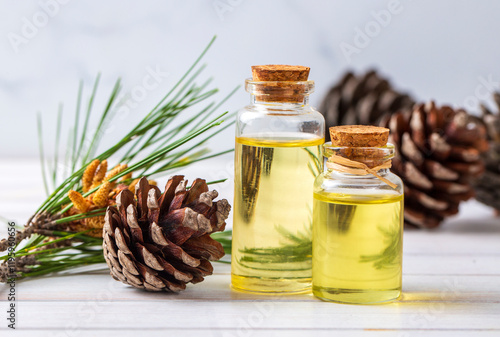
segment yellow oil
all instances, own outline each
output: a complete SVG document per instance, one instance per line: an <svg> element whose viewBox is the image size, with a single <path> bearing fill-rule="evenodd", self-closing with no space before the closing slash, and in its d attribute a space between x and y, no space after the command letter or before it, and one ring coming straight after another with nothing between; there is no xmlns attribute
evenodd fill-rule
<svg viewBox="0 0 500 337"><path fill-rule="evenodd" d="M313 258L313 294L324 300L344 303L371 304L391 301L396 299L401 295L402 277L403 195L393 194L353 196L339 193L314 192Z"/></svg>
<svg viewBox="0 0 500 337"><path fill-rule="evenodd" d="M320 145L324 142L323 138L309 136L299 133L294 133L280 138L264 139L241 137L236 139L235 154L235 186L232 251L232 287L242 291L266 293L297 293L311 291L312 219L313 184L316 176L321 172Z"/></svg>

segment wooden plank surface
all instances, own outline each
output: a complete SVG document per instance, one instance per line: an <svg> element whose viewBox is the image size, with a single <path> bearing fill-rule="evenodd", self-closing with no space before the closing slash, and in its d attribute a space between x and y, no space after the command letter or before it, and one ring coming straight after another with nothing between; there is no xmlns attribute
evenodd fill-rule
<svg viewBox="0 0 500 337"><path fill-rule="evenodd" d="M403 297L392 304L363 306L344 305L321 302L310 295L282 296L262 296L237 292L230 289L230 266L216 263L215 273L201 284L188 286L186 291L176 295L147 293L133 289L111 279L106 271L95 270L83 275L72 275L19 282L16 287L17 303L17 336L163 336L168 335L191 336L369 336L500 336L500 220L487 208L474 201L470 201L462 206L460 215L450 220L436 231L406 231L404 237L404 256ZM18 220L26 219L43 199L43 190L36 160L1 160L0 165L0 216ZM203 176L212 179L226 175L230 177L226 168L232 159L229 157L203 165ZM0 293L0 336L15 335L12 330L7 329L6 316L8 287L1 285ZM232 192L230 182L216 186L222 196L232 200ZM186 173L192 180L201 168L189 168ZM0 232L4 235L5 227Z"/></svg>

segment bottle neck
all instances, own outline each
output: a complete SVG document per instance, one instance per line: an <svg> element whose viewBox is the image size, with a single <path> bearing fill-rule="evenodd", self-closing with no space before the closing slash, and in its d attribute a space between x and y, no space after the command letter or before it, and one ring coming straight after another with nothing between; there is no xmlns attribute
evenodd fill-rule
<svg viewBox="0 0 500 337"><path fill-rule="evenodd" d="M250 103L253 105L262 105L267 107L271 106L280 109L292 109L304 107L309 105L309 95L303 95L294 97L293 101L288 100L285 98L278 98L273 100L269 100L265 97L258 95L250 94Z"/></svg>
<svg viewBox="0 0 500 337"><path fill-rule="evenodd" d="M355 179L356 178L361 178L365 179L368 178L372 178L377 179L374 175L370 174L362 175L343 172L339 171L334 168L328 168L327 161L328 163L328 156L327 158L325 155L323 164L324 170L324 172L328 174L334 174L339 177L347 177ZM378 170L377 169L376 173L381 176L384 176L390 173L390 169L386 168L382 168ZM369 164L367 163L365 162L365 164Z"/></svg>
<svg viewBox="0 0 500 337"><path fill-rule="evenodd" d="M267 107L271 105L281 109L284 107L296 108L305 106L309 104L309 96L314 90L314 81L264 81L259 82L248 79L245 82L245 90L251 94L251 104L265 106Z"/></svg>
<svg viewBox="0 0 500 337"><path fill-rule="evenodd" d="M365 179L369 178L370 179L378 179L373 175L368 173L365 175L360 175L342 172L338 171L334 169L327 169L325 164L324 172L328 174L333 175L333 174L340 177L346 177L354 179L358 178ZM379 176L384 176L390 173L390 169L381 169L376 172Z"/></svg>

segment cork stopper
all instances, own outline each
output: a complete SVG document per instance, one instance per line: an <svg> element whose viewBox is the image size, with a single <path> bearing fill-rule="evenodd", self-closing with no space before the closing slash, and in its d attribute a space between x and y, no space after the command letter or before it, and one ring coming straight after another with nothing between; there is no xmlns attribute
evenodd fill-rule
<svg viewBox="0 0 500 337"><path fill-rule="evenodd" d="M349 126L337 126L329 128L332 146L343 147L382 147L387 144L389 135L389 129L381 127L360 125L351 125Z"/></svg>
<svg viewBox="0 0 500 337"><path fill-rule="evenodd" d="M281 65L259 65L251 67L252 71L252 80L259 83L257 86L256 95L257 100L267 102L276 102L299 103L304 101L304 96L311 91L313 87L313 83L305 83L308 79L310 68L303 66Z"/></svg>
<svg viewBox="0 0 500 337"><path fill-rule="evenodd" d="M371 168L380 165L386 160L387 154L387 149L383 148L388 143L389 129L381 127L357 125L351 126L336 126L330 128L331 146L339 149L335 152L339 155L354 161L362 162Z"/></svg>
<svg viewBox="0 0 500 337"><path fill-rule="evenodd" d="M251 67L252 71L253 80L256 81L307 81L308 79L310 68L303 66L281 65L260 65Z"/></svg>

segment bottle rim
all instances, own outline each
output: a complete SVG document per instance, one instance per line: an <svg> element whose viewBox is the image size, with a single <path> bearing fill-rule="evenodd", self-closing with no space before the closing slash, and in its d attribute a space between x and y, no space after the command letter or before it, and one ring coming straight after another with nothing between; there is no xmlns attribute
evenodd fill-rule
<svg viewBox="0 0 500 337"><path fill-rule="evenodd" d="M331 142L323 143L323 155L326 160L333 155L340 156L355 161L361 162L365 164L369 167L374 167L379 165L384 162L391 160L395 155L396 150L394 144L388 143L382 147L346 147L332 146Z"/></svg>
<svg viewBox="0 0 500 337"><path fill-rule="evenodd" d="M245 90L256 97L259 101L272 102L284 102L297 103L301 102L314 91L315 86L313 80L303 81L254 81L250 78L245 80Z"/></svg>

